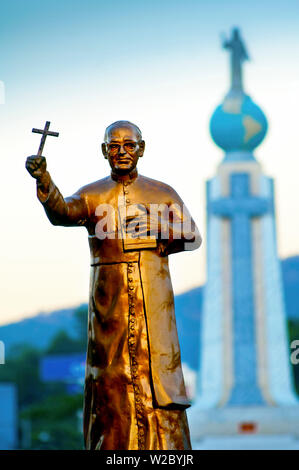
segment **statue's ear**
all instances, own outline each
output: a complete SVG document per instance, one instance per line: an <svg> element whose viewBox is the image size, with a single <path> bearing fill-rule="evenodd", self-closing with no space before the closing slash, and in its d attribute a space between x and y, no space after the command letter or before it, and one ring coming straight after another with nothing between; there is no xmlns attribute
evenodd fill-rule
<svg viewBox="0 0 299 470"><path fill-rule="evenodd" d="M143 140L139 142L139 157L142 157L144 153L145 147L145 141Z"/></svg>
<svg viewBox="0 0 299 470"><path fill-rule="evenodd" d="M105 159L108 159L107 148L106 143L102 143L101 145L102 151L103 154Z"/></svg>

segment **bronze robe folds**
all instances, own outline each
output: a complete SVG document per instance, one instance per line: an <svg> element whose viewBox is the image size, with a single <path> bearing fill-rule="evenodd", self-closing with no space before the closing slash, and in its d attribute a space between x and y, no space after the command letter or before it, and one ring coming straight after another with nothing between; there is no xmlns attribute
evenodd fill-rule
<svg viewBox="0 0 299 470"><path fill-rule="evenodd" d="M183 202L170 186L137 174L136 169L132 174L121 177L110 176L82 188L70 198L64 198L51 180L48 192L38 186L37 192L49 219L54 225L75 226L85 226L88 230L91 255L91 266L88 335L88 345L84 405L84 433L86 448L106 450L123 449L191 449L185 408L189 406L182 373L180 354L174 310L174 299L168 264L168 255L185 249L186 234L182 233L182 239L158 240L156 248L125 251L122 238L100 240L96 235L96 225L100 220L95 211L100 204L111 204L117 213L119 201L123 201L124 205L139 204L177 204L182 208ZM172 217L182 219L180 211Z"/></svg>

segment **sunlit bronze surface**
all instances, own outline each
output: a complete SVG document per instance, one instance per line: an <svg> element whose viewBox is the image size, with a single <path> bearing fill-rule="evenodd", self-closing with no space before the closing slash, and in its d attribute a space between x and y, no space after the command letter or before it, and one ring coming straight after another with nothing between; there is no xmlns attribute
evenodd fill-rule
<svg viewBox="0 0 299 470"><path fill-rule="evenodd" d="M186 249L185 241L189 237L182 229L181 239L174 239L171 222L169 239L158 238L153 248L152 239L147 247L135 245L132 249L125 246L122 238L100 240L96 235L96 225L99 220L95 209L101 204L109 202L117 211L120 199L125 206L142 203L146 208L153 203L170 205L176 202L181 208L183 203L179 196L170 186L138 174L136 166L139 157L143 156L144 146L139 129L127 122L121 122L110 126L106 131L103 152L111 167L111 175L86 186L70 197L64 199L47 171L44 157L28 157L26 166L31 175L37 179L37 196L43 205L49 219L54 225L75 226L84 226L88 229L91 258L91 264L87 360L84 405L84 433L86 449L127 450L191 449L187 419L185 409L190 406L185 390L174 310L174 299L168 264L168 255ZM195 229L190 250L199 247L201 239L193 221ZM141 220L140 233L147 233L149 223ZM172 217L181 219L183 214L179 211Z"/></svg>

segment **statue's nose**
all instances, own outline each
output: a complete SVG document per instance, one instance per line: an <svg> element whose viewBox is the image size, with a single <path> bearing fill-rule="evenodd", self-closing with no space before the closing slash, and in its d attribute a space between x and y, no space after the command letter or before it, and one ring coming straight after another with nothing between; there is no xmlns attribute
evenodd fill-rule
<svg viewBox="0 0 299 470"><path fill-rule="evenodd" d="M127 152L126 151L123 145L120 146L119 154L123 155Z"/></svg>

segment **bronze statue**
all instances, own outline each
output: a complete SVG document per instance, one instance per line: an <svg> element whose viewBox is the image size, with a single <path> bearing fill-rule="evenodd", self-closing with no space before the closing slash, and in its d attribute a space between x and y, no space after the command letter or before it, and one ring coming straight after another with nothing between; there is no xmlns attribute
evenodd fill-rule
<svg viewBox="0 0 299 470"><path fill-rule="evenodd" d="M200 246L201 238L196 226L177 193L168 185L138 174L136 166L139 158L143 156L145 145L138 126L126 121L117 121L106 129L102 150L111 167L111 175L81 188L71 197L63 198L46 169L45 157L32 156L27 159L26 168L37 181L37 195L53 225L74 226L86 226L88 233L91 255L91 269L88 332L88 344L84 400L84 436L86 449L117 450L162 450L166 449L179 450L191 448L188 424L185 409L190 406L184 384L174 310L174 299L168 264L168 255L185 250L193 250Z"/></svg>

